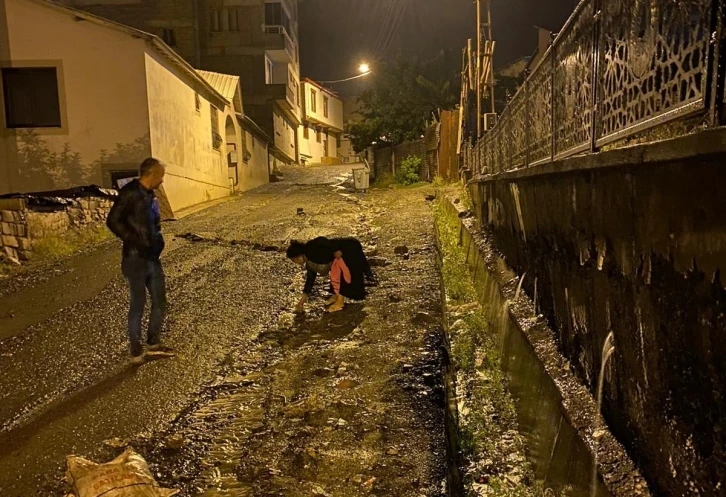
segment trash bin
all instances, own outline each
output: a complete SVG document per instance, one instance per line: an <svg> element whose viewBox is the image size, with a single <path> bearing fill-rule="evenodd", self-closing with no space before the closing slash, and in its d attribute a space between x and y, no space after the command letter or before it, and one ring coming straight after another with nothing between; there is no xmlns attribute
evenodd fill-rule
<svg viewBox="0 0 726 497"><path fill-rule="evenodd" d="M356 190L365 192L369 187L369 178L370 170L366 167L361 167L357 168L353 168L353 172L354 186Z"/></svg>

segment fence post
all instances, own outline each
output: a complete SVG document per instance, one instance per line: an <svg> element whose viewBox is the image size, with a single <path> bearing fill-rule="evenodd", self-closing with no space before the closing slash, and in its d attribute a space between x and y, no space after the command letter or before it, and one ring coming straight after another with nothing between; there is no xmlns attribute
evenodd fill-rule
<svg viewBox="0 0 726 497"><path fill-rule="evenodd" d="M550 156L550 161L554 161L556 150L557 123L556 114L557 110L555 96L555 91L557 68L557 47L554 41L551 45L550 56L550 69L551 73L550 80L550 105L551 133Z"/></svg>
<svg viewBox="0 0 726 497"><path fill-rule="evenodd" d="M710 41L707 71L706 103L708 107L708 118L710 126L718 126L726 122L725 117L724 100L726 81L726 26L723 21L726 14L726 0L712 0L711 17L709 21L709 31L712 37Z"/></svg>
<svg viewBox="0 0 726 497"><path fill-rule="evenodd" d="M531 121L530 114L531 116L530 105L530 89L529 80L530 74L529 70L525 70L524 92L525 104L524 102L525 124L525 130L524 143L525 151L523 161L524 159L524 168L529 167L530 161L530 137Z"/></svg>
<svg viewBox="0 0 726 497"><path fill-rule="evenodd" d="M599 101L599 87L600 81L599 74L600 68L601 32L601 16L602 0L593 0L593 12L594 18L592 47L593 59L591 68L592 72L592 105L590 115L591 136L590 151L592 154L598 150L597 144L599 133L599 116L600 112Z"/></svg>

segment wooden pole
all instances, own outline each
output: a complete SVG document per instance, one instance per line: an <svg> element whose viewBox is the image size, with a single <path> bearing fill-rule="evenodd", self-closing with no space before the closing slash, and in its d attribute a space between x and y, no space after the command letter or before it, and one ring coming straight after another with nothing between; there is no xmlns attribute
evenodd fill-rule
<svg viewBox="0 0 726 497"><path fill-rule="evenodd" d="M493 38L491 8L491 0L487 0L487 17L488 39L490 44L489 57L489 86L490 90L491 114L496 112L495 106L494 89L494 76L493 59L495 46L495 42Z"/></svg>
<svg viewBox="0 0 726 497"><path fill-rule="evenodd" d="M477 138L481 137L481 126L482 104L481 66L482 56L482 34L481 11L481 0L476 0L477 10L477 40L476 63L476 83L477 105Z"/></svg>

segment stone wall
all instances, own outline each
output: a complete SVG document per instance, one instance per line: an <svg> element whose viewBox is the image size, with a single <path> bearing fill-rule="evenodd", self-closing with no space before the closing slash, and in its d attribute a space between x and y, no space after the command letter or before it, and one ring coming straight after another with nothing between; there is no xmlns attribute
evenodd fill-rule
<svg viewBox="0 0 726 497"><path fill-rule="evenodd" d="M571 159L541 166L480 178L470 185L479 220L492 232L496 248L519 274L526 274L523 287L553 329L562 352L585 385L596 395L603 345L609 332L614 334L615 352L605 373L602 410L612 430L641 467L656 494L675 496L721 495L720 483L726 476L726 293L721 269L726 268L726 220L723 187L726 183L726 131L717 130L674 140Z"/></svg>
<svg viewBox="0 0 726 497"><path fill-rule="evenodd" d="M53 205L33 205L24 198L0 199L0 215L2 219L2 236L0 240L0 251L11 260L16 262L29 260L32 256L32 246L34 242L47 237L61 235L71 230L82 230L86 228L97 226L104 223L113 203L113 197L85 197L68 199L54 199Z"/></svg>

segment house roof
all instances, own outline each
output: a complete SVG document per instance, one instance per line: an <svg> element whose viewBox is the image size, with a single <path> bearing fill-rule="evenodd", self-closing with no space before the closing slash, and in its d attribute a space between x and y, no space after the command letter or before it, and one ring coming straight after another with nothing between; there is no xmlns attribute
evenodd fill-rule
<svg viewBox="0 0 726 497"><path fill-rule="evenodd" d="M203 77L211 86L225 98L230 101L232 101L239 84L239 76L219 73L209 71L197 70L197 73Z"/></svg>
<svg viewBox="0 0 726 497"><path fill-rule="evenodd" d="M303 78L303 82L310 84L314 86L320 90L334 97L334 98L341 99L339 95L335 92L332 90L321 85L321 84L314 81L308 78Z"/></svg>
<svg viewBox="0 0 726 497"><path fill-rule="evenodd" d="M192 79L196 86L220 106L231 103L231 99L227 99L200 75L196 71L193 67L157 36L83 11L66 6L51 0L26 0L35 3L59 11L71 16L77 21L86 21L124 33L135 38L142 39L159 53L168 59Z"/></svg>

